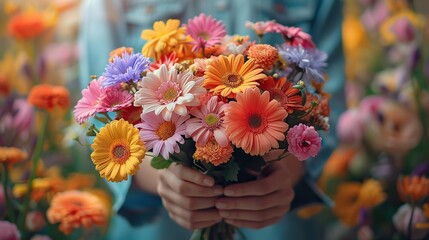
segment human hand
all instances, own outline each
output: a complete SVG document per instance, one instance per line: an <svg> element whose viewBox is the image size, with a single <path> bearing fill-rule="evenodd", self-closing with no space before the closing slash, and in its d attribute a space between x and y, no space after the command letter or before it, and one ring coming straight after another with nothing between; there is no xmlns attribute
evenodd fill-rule
<svg viewBox="0 0 429 240"><path fill-rule="evenodd" d="M264 170L261 177L253 181L242 183L233 184L224 188L224 195L226 196L216 200L216 207L219 211L220 216L227 222L238 227L261 228L275 223L279 221L285 213L289 210L291 201L294 197L293 184L286 161L282 160L268 165Z"/></svg>
<svg viewBox="0 0 429 240"><path fill-rule="evenodd" d="M213 178L195 170L178 164L173 164L167 169L161 170L159 176L159 181L157 187L157 193L161 196L163 204L172 219L180 225L190 230L207 227L221 221L218 211L215 207L215 201L223 194L223 190L221 186L216 186Z"/></svg>

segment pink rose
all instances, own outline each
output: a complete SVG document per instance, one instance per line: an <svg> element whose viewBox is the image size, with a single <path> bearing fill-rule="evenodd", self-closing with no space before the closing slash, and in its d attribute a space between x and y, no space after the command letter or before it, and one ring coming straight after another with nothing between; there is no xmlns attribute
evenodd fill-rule
<svg viewBox="0 0 429 240"><path fill-rule="evenodd" d="M361 112L357 109L350 109L343 113L340 117L338 121L337 130L337 136L341 142L348 144L359 144L363 138L364 126L364 119L361 114Z"/></svg>
<svg viewBox="0 0 429 240"><path fill-rule="evenodd" d="M403 42L410 42L414 40L415 36L415 31L413 26L409 19L405 17L398 19L393 25L392 29L394 34L397 36L398 40L402 41Z"/></svg>
<svg viewBox="0 0 429 240"><path fill-rule="evenodd" d="M20 238L20 236L16 226L13 224L7 221L0 221L0 225L1 239L4 240L19 240Z"/></svg>
<svg viewBox="0 0 429 240"><path fill-rule="evenodd" d="M290 129L289 130L286 136L288 144L288 151L296 157L301 161L305 160L311 156L312 157L317 155L321 147L321 139L318 134L315 130L313 126L310 127L304 124L299 124Z"/></svg>

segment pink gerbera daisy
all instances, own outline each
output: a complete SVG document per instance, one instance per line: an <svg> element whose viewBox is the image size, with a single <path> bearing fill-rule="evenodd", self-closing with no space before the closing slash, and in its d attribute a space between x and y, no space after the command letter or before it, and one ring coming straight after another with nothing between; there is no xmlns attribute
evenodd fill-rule
<svg viewBox="0 0 429 240"><path fill-rule="evenodd" d="M100 99L102 95L104 90L102 89L101 82L105 79L101 75L97 80L95 79L91 81L87 88L82 90L82 97L77 103L73 112L76 120L80 124L81 124L87 121L89 117L93 116L99 110L100 106Z"/></svg>
<svg viewBox="0 0 429 240"><path fill-rule="evenodd" d="M220 44L222 39L226 34L225 26L223 25L221 21L218 21L210 16L206 16L203 12L199 15L189 20L187 25L185 25L187 33L193 38L193 43L192 41L193 46L192 51L197 51L204 48L213 46L217 44Z"/></svg>
<svg viewBox="0 0 429 240"><path fill-rule="evenodd" d="M166 121L170 121L173 112L185 117L188 113L187 107L198 106L199 102L198 96L207 92L202 86L203 78L194 76L190 70L178 73L176 69L173 68L169 70L167 69L166 65L162 65L160 68L152 73L148 73L141 83L141 87L135 95L134 106L143 106L143 113L153 112L157 115L161 114Z"/></svg>
<svg viewBox="0 0 429 240"><path fill-rule="evenodd" d="M265 91L261 94L259 88L248 88L243 92L236 94L236 101L231 101L228 108L225 111L225 116L224 120L226 127L226 132L232 143L236 146L241 148L247 153L251 155L262 155L266 153L272 148L279 148L278 142L285 139L285 133L288 128L288 124L283 121L287 116L286 110L281 106L277 100L270 100L269 92Z"/></svg>
<svg viewBox="0 0 429 240"><path fill-rule="evenodd" d="M134 95L127 91L126 91L119 87L112 87L107 89L106 89L104 94L101 96L99 105L102 111L105 112L112 112L128 107L132 105L134 99Z"/></svg>
<svg viewBox="0 0 429 240"><path fill-rule="evenodd" d="M169 159L169 155L172 153L176 153L180 152L180 149L178 143L183 144L186 126L185 122L189 119L190 115L183 116L173 113L169 121L164 120L161 116L157 116L154 112L149 112L141 116L143 122L134 126L140 129L140 139L145 142L145 146L146 146L148 150L152 150L155 156L161 155L164 159Z"/></svg>
<svg viewBox="0 0 429 240"><path fill-rule="evenodd" d="M222 101L218 101L218 96L214 96L208 101L207 105L202 105L195 107L190 110L190 114L196 117L188 120L187 124L186 133L192 137L194 141L201 145L205 145L210 138L214 137L217 143L222 147L226 147L229 143L228 137L225 132L225 126L223 123L224 111L228 105Z"/></svg>

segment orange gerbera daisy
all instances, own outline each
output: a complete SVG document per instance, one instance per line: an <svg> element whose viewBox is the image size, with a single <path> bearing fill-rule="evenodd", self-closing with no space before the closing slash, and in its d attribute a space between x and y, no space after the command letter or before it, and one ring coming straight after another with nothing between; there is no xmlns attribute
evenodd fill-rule
<svg viewBox="0 0 429 240"><path fill-rule="evenodd" d="M289 114L296 110L303 110L303 101L301 93L298 88L293 87L292 82L287 81L285 77L279 78L281 79L276 80L272 77L268 77L266 82L267 83L260 87L270 92L270 98L278 101L286 110ZM274 86L267 89L263 86L269 86L272 85Z"/></svg>
<svg viewBox="0 0 429 240"><path fill-rule="evenodd" d="M270 100L269 92L265 91L261 94L259 88L247 88L244 93L238 93L236 97L237 101L231 101L228 108L225 111L225 116L224 121L226 126L225 130L232 143L236 146L241 148L247 153L254 155L262 155L266 153L272 148L279 148L278 142L285 139L285 133L288 128L288 124L283 121L288 115L285 109L275 100Z"/></svg>
<svg viewBox="0 0 429 240"><path fill-rule="evenodd" d="M26 152L14 147L0 147L0 163L11 164L21 161L27 158L27 156Z"/></svg>
<svg viewBox="0 0 429 240"><path fill-rule="evenodd" d="M270 70L278 59L278 56L277 49L267 44L257 44L250 46L248 50L248 55L249 59L255 59L256 64L262 68L266 70Z"/></svg>
<svg viewBox="0 0 429 240"><path fill-rule="evenodd" d="M49 222L53 224L60 223L59 230L66 234L69 234L76 228L84 227L88 229L94 225L102 226L106 224L107 220L108 212L103 203L99 198L88 192L78 191L72 190L74 191L68 191L56 194L51 201L50 207L47 211L47 215Z"/></svg>
<svg viewBox="0 0 429 240"><path fill-rule="evenodd" d="M428 219L429 219L429 203L425 203L423 206L424 212L425 217Z"/></svg>
<svg viewBox="0 0 429 240"><path fill-rule="evenodd" d="M9 21L7 25L8 32L15 38L19 40L26 40L31 39L37 37L43 33L47 29L49 24L47 23L45 15L39 12L32 11L28 11L12 17Z"/></svg>
<svg viewBox="0 0 429 240"><path fill-rule="evenodd" d="M266 80L266 75L262 73L263 69L258 67L253 58L244 63L244 56L240 54L238 55L230 55L227 57L222 55L208 63L205 73L205 79L203 86L215 95L219 95L230 98L234 98L237 93L242 92L247 88L253 88L259 85L258 80Z"/></svg>
<svg viewBox="0 0 429 240"><path fill-rule="evenodd" d="M127 47L121 47L113 50L109 53L109 62L111 62L112 63L115 57L119 57L121 58L124 52L128 53L130 55L134 52L133 48Z"/></svg>
<svg viewBox="0 0 429 240"><path fill-rule="evenodd" d="M28 102L32 105L44 110L51 111L56 107L58 107L62 109L66 109L70 104L69 95L69 91L65 87L59 86L54 86L46 84L41 84L33 87L30 91L28 98Z"/></svg>
<svg viewBox="0 0 429 240"><path fill-rule="evenodd" d="M211 163L215 166L228 162L231 158L233 150L230 144L229 144L225 147L221 147L214 138L212 138L204 145L202 145L196 144L196 150L193 156L194 159L204 161Z"/></svg>
<svg viewBox="0 0 429 240"><path fill-rule="evenodd" d="M407 176L403 177L399 177L397 183L397 187L398 193L402 201L412 203L416 203L425 197L429 196L429 179L423 176Z"/></svg>

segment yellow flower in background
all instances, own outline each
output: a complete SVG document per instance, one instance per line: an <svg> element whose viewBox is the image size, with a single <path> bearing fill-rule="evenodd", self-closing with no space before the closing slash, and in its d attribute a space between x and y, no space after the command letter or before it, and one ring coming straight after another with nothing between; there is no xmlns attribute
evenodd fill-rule
<svg viewBox="0 0 429 240"><path fill-rule="evenodd" d="M100 176L105 178L109 181L118 182L128 179L128 175L134 175L139 168L139 165L142 161L146 152L146 147L139 137L139 131L133 125L122 119L118 120L115 120L100 129L100 131L95 138L93 143L91 146L94 150L91 154L91 158L95 166L96 170L100 172Z"/></svg>
<svg viewBox="0 0 429 240"><path fill-rule="evenodd" d="M153 24L153 29L147 29L142 32L141 37L142 39L147 40L146 44L143 46L142 53L144 56L152 58L156 61L159 59L160 55L172 52L176 52L178 56L184 55L182 53L190 48L185 47L187 43L191 42L191 39L188 35L187 37L185 28L180 27L180 21L176 19L168 19L167 22L158 21Z"/></svg>
<svg viewBox="0 0 429 240"><path fill-rule="evenodd" d="M399 41L411 41L416 38L417 30L421 30L424 26L424 18L416 13L409 10L403 10L393 15L383 22L380 27L380 34L382 38L384 44L389 45L393 44Z"/></svg>
<svg viewBox="0 0 429 240"><path fill-rule="evenodd" d="M382 189L380 182L375 180L369 179L363 183L351 182L345 182L341 184L338 188L337 192L334 197L335 204L333 210L334 214L339 218L342 223L348 226L354 226L358 223L359 213L362 208L367 209L373 208L381 203L385 200L386 196Z"/></svg>
<svg viewBox="0 0 429 240"><path fill-rule="evenodd" d="M51 183L52 183L49 178L37 178L33 180L33 186L31 195L31 199L34 201L39 201L44 197L46 196L50 189L52 185ZM22 183L18 184L15 184L13 188L13 196L17 198L19 198L23 197L27 193L28 189L27 183Z"/></svg>
<svg viewBox="0 0 429 240"><path fill-rule="evenodd" d="M297 216L303 219L309 219L313 217L321 212L325 206L324 204L316 203L305 206L298 209L297 210Z"/></svg>
<svg viewBox="0 0 429 240"><path fill-rule="evenodd" d="M27 158L27 153L18 148L12 147L0 147L0 163L9 164L13 164L17 162L19 162Z"/></svg>

